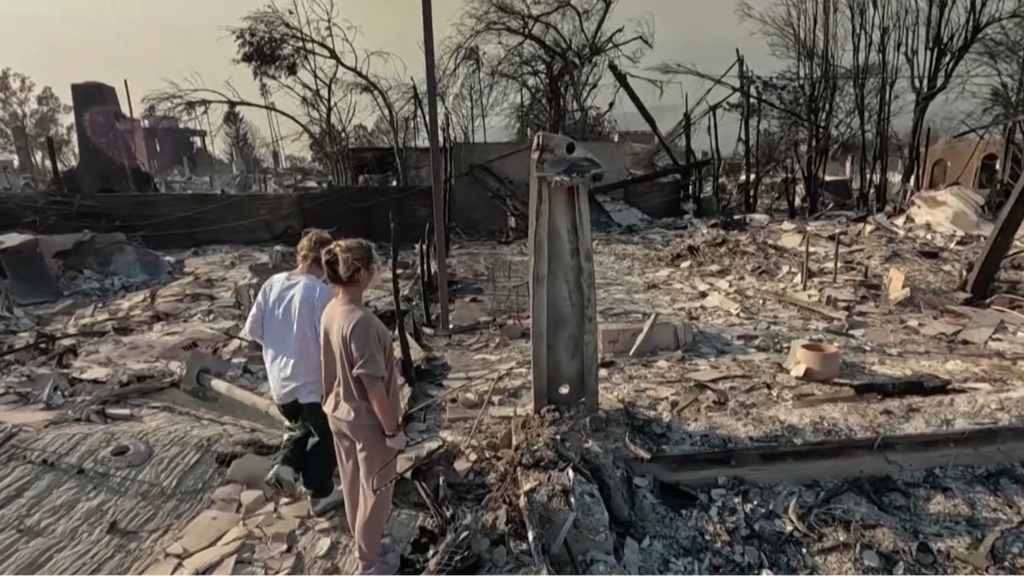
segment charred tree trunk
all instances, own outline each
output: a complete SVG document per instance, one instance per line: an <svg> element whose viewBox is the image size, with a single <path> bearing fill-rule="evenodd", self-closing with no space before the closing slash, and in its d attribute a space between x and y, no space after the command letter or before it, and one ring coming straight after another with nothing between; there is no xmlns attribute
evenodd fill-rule
<svg viewBox="0 0 1024 576"><path fill-rule="evenodd" d="M711 140L713 148L713 171L712 176L713 180L712 185L713 194L715 199L716 208L720 214L723 210L720 189L720 177L721 163L722 159L720 145L718 125L718 113L717 108L711 110L709 129L709 136Z"/></svg>
<svg viewBox="0 0 1024 576"><path fill-rule="evenodd" d="M685 162L689 165L694 159L691 140L692 138L691 114L689 108L689 104L688 93L684 97L683 135ZM700 191L698 187L696 195L694 192L694 181L697 176L696 171L692 169L687 173L683 194L684 201L698 203Z"/></svg>
<svg viewBox="0 0 1024 576"><path fill-rule="evenodd" d="M756 198L754 197L751 155L751 129L750 125L751 107L751 99L750 95L751 83L748 78L745 60L737 48L737 57L739 72L740 91L742 100L741 125L743 148L743 171L744 175L743 186L743 204L745 213L752 213L756 211Z"/></svg>
<svg viewBox="0 0 1024 576"><path fill-rule="evenodd" d="M401 360L401 370L404 378L410 384L415 383L415 373L411 357L411 352L405 325L404 312L402 306L398 273L398 249L397 236L393 209L389 212L390 228L390 244L391 278L393 302L396 316L396 327L400 346Z"/></svg>

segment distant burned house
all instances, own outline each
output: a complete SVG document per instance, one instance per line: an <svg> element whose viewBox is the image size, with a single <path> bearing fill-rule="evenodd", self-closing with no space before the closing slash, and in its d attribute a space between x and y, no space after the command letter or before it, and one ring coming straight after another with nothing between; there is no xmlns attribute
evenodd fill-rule
<svg viewBox="0 0 1024 576"><path fill-rule="evenodd" d="M1004 143L1002 139L965 139L934 145L924 151L922 161L926 163L923 175L923 188L936 189L955 184L979 190L988 190L996 184L1002 164L1004 151Z"/></svg>
<svg viewBox="0 0 1024 576"><path fill-rule="evenodd" d="M154 173L159 174L181 167L184 161L191 161L197 151L195 139L205 140L206 135L205 131L182 126L179 119L172 116L152 115L144 118L144 136L146 152L149 160L149 169Z"/></svg>
<svg viewBox="0 0 1024 576"><path fill-rule="evenodd" d="M71 84L71 90L79 155L78 165L72 170L74 176L64 183L78 194L89 195L99 192L153 191L155 187L152 178L146 171L146 155L143 149L139 123L122 112L116 91L113 87L99 82L85 82Z"/></svg>

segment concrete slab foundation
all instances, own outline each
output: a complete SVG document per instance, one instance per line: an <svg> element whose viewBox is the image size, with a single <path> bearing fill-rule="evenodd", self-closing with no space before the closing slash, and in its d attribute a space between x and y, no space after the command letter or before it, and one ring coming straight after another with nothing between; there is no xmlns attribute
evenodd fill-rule
<svg viewBox="0 0 1024 576"><path fill-rule="evenodd" d="M534 410L539 410L548 404L571 405L583 401L589 409L597 409L599 395L597 377L598 363L595 283L588 194L589 185L602 177L601 165L570 139L557 135L541 133L535 136L531 153L531 173L529 217L532 370Z"/></svg>

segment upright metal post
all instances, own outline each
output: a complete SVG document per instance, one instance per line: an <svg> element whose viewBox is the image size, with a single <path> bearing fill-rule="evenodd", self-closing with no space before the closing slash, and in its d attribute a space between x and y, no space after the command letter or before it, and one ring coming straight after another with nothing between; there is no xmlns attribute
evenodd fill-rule
<svg viewBox="0 0 1024 576"><path fill-rule="evenodd" d="M123 79L126 94L126 98L128 109L128 114L130 118L134 118L133 105L130 92L129 85L127 79Z"/></svg>
<svg viewBox="0 0 1024 576"><path fill-rule="evenodd" d="M428 110L428 132L430 151L435 245L437 272L436 279L439 304L439 318L438 333L446 333L450 330L447 276L447 249L445 241L445 231L447 227L445 220L442 162L439 137L436 72L431 0L422 0L422 15L424 38Z"/></svg>

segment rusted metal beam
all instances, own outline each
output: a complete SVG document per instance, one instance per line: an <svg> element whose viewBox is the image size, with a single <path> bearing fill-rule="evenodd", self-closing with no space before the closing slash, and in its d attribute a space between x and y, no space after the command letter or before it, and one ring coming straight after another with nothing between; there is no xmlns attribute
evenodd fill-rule
<svg viewBox="0 0 1024 576"><path fill-rule="evenodd" d="M680 166L680 162L676 157L665 137L660 130L655 120L647 108L634 90L625 74L620 70L616 64L610 62L609 69L613 76L625 92L655 135L664 150L674 165Z"/></svg>
<svg viewBox="0 0 1024 576"><path fill-rule="evenodd" d="M572 405L582 402L588 410L597 410L599 401L598 372L596 294L588 196L588 187L604 170L594 157L566 137L542 132L535 135L531 153L528 251L530 271L532 386L534 411L539 411L546 405Z"/></svg>
<svg viewBox="0 0 1024 576"><path fill-rule="evenodd" d="M1024 461L1024 427L1016 426L893 436L875 436L833 441L810 442L798 445L772 445L713 451L658 455L645 459L636 459L626 462L634 475L649 475L662 482L691 485L715 484L720 477L737 477L755 483L799 482L860 476L883 475L910 470L922 470L954 464L963 466L994 465Z"/></svg>
<svg viewBox="0 0 1024 576"><path fill-rule="evenodd" d="M1024 177L1021 177L1015 186L1001 212L993 231L990 235L983 250L974 263L966 284L966 291L970 293L974 301L980 301L987 297L1000 269L1003 260L1007 254L1024 219Z"/></svg>

